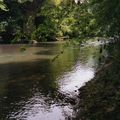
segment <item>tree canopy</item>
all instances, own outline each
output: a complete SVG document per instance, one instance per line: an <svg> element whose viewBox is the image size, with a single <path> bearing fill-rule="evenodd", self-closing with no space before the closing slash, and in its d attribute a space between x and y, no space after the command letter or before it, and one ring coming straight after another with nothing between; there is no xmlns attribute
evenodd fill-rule
<svg viewBox="0 0 120 120"><path fill-rule="evenodd" d="M30 40L34 39L38 41L41 41L56 40L56 38L67 36L70 38L79 38L101 36L111 36L118 35L119 37L120 29L119 27L120 23L120 17L119 13L120 9L120 2L119 0L115 0L111 2L110 0L100 0L102 1L94 0L49 0L45 1L41 0L13 0L15 1L9 0L1 0L0 3L0 36L2 36L3 41L8 41L8 38L10 42L20 41L21 39L22 38ZM5 34L9 34L8 37L7 39Z"/></svg>
<svg viewBox="0 0 120 120"><path fill-rule="evenodd" d="M118 0L111 1L109 0L99 0L101 1L95 0L90 0L89 4L92 12L94 15L98 25L99 25L99 27L101 30L102 31L106 32L104 33L110 36L119 35L120 33L120 13L119 15L120 7L120 1Z"/></svg>

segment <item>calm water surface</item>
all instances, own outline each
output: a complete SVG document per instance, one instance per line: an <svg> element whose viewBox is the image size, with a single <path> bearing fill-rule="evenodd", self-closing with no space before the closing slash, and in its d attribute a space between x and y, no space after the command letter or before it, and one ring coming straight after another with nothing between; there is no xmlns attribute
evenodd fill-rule
<svg viewBox="0 0 120 120"><path fill-rule="evenodd" d="M98 64L99 51L99 47L85 47L81 48L71 47L65 48L64 52L61 54L53 61L54 57L58 55L63 49L63 44L44 44L37 47L27 47L26 51L21 52L21 45L1 45L0 48L0 120L64 120L70 118L74 116L74 112L72 108L74 103L70 101L74 99L72 98L77 98L78 90L81 86L85 85L85 83L94 77L95 70Z"/></svg>

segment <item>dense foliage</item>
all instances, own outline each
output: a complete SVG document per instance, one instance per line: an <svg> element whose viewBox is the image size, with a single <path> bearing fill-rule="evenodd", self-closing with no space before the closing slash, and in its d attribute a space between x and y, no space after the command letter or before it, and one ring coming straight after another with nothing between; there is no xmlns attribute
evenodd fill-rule
<svg viewBox="0 0 120 120"><path fill-rule="evenodd" d="M120 1L118 0L111 1L109 0L90 0L90 3L89 4L91 8L92 14L94 14L96 20L100 30L105 32L103 33L107 35L109 36L111 36L118 35L119 37L120 31L120 13L119 15L120 7Z"/></svg>
<svg viewBox="0 0 120 120"><path fill-rule="evenodd" d="M42 41L61 40L65 38L78 38L78 39L86 37L105 36L110 36L119 35L120 28L119 30L120 21L119 19L120 17L119 13L120 7L120 2L119 0L115 0L111 2L109 1L111 0L100 0L102 1L94 0L47 0L43 2L43 0L5 0L1 0L0 3L0 38L1 42L7 43L14 42L27 42L31 40L32 40Z"/></svg>
<svg viewBox="0 0 120 120"><path fill-rule="evenodd" d="M25 42L27 42L28 39L30 39L30 35L34 25L33 20L34 17L36 13L37 9L39 9L39 5L40 7L42 3L42 0L37 0L33 1L29 0L4 0L4 3L6 10L1 9L0 12L0 37L1 42L5 43L16 42L22 42L22 39Z"/></svg>

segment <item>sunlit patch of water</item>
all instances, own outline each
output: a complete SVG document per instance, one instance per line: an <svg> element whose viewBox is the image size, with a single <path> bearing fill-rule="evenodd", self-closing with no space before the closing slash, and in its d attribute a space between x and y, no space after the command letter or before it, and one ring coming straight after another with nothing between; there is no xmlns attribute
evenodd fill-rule
<svg viewBox="0 0 120 120"><path fill-rule="evenodd" d="M94 68L92 68L85 66L81 65L80 62L78 62L75 67L74 67L72 71L68 72L64 75L59 80L60 91L64 93L67 93L71 96L77 95L78 93L77 89L83 86L83 85L94 77Z"/></svg>

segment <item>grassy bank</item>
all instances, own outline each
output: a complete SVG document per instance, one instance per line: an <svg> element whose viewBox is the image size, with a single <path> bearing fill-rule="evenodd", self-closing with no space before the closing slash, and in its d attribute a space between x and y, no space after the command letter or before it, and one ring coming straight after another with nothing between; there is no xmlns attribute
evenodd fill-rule
<svg viewBox="0 0 120 120"><path fill-rule="evenodd" d="M86 85L78 90L80 91L79 98L79 102L76 108L74 109L78 111L76 116L75 120L120 120L120 80L120 56L119 52L120 48L118 43L117 45L107 46L108 54L109 52L108 57L105 62L105 63L101 69L101 65L99 70L99 67L98 70L94 79L87 83L86 84Z"/></svg>

